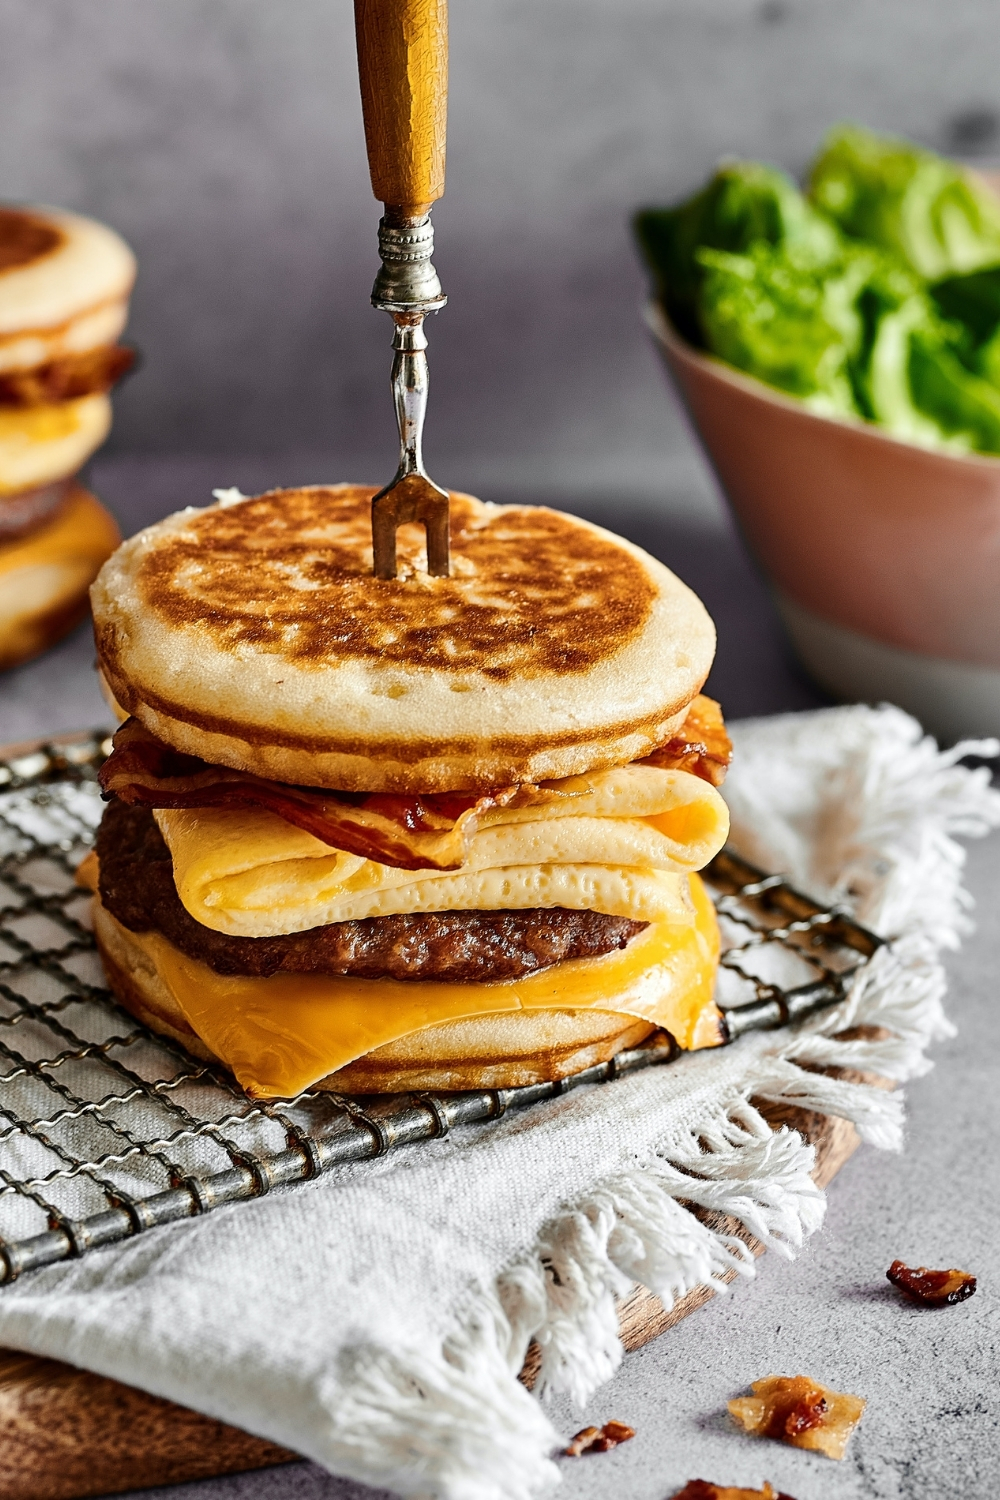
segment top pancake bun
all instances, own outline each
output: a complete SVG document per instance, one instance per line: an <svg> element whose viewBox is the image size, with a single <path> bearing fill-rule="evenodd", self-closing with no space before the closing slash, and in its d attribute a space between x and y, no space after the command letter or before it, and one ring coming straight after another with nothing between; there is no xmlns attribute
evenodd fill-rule
<svg viewBox="0 0 1000 1500"><path fill-rule="evenodd" d="M121 237L102 223L64 210L47 207L0 205L0 375L26 370L69 355L80 354L115 342L124 327L137 266L132 251Z"/></svg>
<svg viewBox="0 0 1000 1500"><path fill-rule="evenodd" d="M540 507L490 505L458 492L451 495L452 576L428 576L421 528L403 527L398 536L399 577L388 581L373 577L370 513L374 487L340 485L281 490L175 514L126 541L104 566L91 590L98 658L107 686L121 708L179 751L287 783L358 791L423 792L481 790L602 769L643 757L671 737L708 674L715 650L715 629L699 599L664 566L634 545L581 519Z"/></svg>

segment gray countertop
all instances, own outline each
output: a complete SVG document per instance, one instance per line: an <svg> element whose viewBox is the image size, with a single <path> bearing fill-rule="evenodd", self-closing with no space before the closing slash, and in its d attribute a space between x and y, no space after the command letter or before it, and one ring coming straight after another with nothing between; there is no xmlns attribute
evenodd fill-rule
<svg viewBox="0 0 1000 1500"><path fill-rule="evenodd" d="M950 1009L959 1037L935 1048L933 1072L908 1086L909 1130L902 1157L861 1148L831 1186L826 1223L794 1263L765 1255L756 1279L710 1305L625 1361L584 1412L555 1411L566 1428L617 1418L636 1427L636 1440L607 1455L564 1462L563 1494L571 1500L664 1500L695 1475L721 1483L759 1486L766 1479L798 1500L982 1500L995 1494L1000 1464L1000 1330L995 1263L1000 1195L1000 1057L995 995L1000 958L1000 836L970 848L968 883L977 901L979 931L950 961ZM586 513L650 548L700 592L719 625L719 656L709 687L731 718L813 706L824 700L790 664L767 596L735 536L716 524L694 527L671 518L671 511L611 498ZM724 1402L763 1374L800 1372L869 1398L869 1408L843 1463L743 1437L727 1422ZM41 661L0 678L0 739L10 740L107 721L90 669L92 647L83 629ZM128 531L179 505L206 502L212 483L238 483L247 489L299 476L271 473L266 461L223 472L206 460L118 461L97 469L97 485ZM143 1495L150 1500L375 1500L375 1492L302 1463ZM885 1282L884 1270L897 1255L911 1263L965 1267L980 1276L978 1295L959 1307L934 1312L905 1304Z"/></svg>

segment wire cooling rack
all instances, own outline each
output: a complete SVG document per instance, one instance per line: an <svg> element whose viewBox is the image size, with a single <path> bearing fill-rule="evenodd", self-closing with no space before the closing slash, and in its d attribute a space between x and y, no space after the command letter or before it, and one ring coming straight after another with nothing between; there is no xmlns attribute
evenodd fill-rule
<svg viewBox="0 0 1000 1500"><path fill-rule="evenodd" d="M104 731L34 747L0 760L0 1283L148 1229L316 1176L334 1165L380 1155L396 1146L441 1136L455 1125L486 1122L584 1084L602 1083L638 1069L673 1061L679 1051L670 1036L658 1031L646 1044L563 1081L516 1089L355 1099L310 1090L289 1101L251 1101L224 1071L206 1064L140 1025L117 1004L107 989L88 925L89 895L74 883L74 871L91 844L103 808L95 773L111 747ZM752 1029L780 1026L843 998L849 981L881 942L838 909L826 909L724 850L705 873L724 935L718 994L732 1038Z"/></svg>

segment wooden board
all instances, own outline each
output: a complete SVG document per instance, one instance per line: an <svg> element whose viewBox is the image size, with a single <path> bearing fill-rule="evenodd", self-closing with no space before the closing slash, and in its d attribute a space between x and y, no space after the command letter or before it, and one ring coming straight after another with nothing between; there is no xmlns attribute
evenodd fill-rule
<svg viewBox="0 0 1000 1500"><path fill-rule="evenodd" d="M244 1432L119 1383L55 1361L0 1350L0 1497L4 1500L78 1500L156 1486L174 1484L295 1461L296 1455ZM818 1148L814 1180L825 1187L856 1148L859 1139L849 1122L787 1108L766 1107L762 1109L774 1126L786 1123L799 1131ZM654 1295L639 1287L618 1303L623 1344L628 1351L644 1345L705 1304L715 1294L705 1286L694 1289L668 1312ZM707 1221L741 1235L758 1255L763 1249L735 1221L705 1214ZM537 1350L530 1349L521 1377L530 1388L538 1372Z"/></svg>

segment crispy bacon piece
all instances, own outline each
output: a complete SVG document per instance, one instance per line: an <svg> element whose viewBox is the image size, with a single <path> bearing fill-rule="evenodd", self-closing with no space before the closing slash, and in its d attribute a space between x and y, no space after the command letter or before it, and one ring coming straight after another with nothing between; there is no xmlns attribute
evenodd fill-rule
<svg viewBox="0 0 1000 1500"><path fill-rule="evenodd" d="M954 1305L971 1297L976 1292L977 1282L975 1275L954 1268L946 1270L930 1270L926 1267L910 1268L897 1258L886 1272L886 1277L906 1295L913 1300L924 1305L933 1306Z"/></svg>
<svg viewBox="0 0 1000 1500"><path fill-rule="evenodd" d="M565 1456L574 1457L579 1456L584 1453L590 1451L592 1443L600 1436L600 1428L591 1425L580 1430L569 1442L563 1451Z"/></svg>
<svg viewBox="0 0 1000 1500"><path fill-rule="evenodd" d="M674 1496L672 1500L794 1500L787 1493L775 1491L768 1481L761 1490L737 1487L721 1486L699 1479L689 1480L682 1490Z"/></svg>
<svg viewBox="0 0 1000 1500"><path fill-rule="evenodd" d="M23 370L12 370L0 374L0 406L24 407L73 400L90 394L107 392L134 365L136 352L126 346L106 345L82 353L70 354L44 364Z"/></svg>
<svg viewBox="0 0 1000 1500"><path fill-rule="evenodd" d="M600 1428L589 1426L582 1429L571 1439L564 1451L565 1456L579 1456L590 1453L605 1452L635 1437L635 1430L626 1424L618 1421L609 1421Z"/></svg>
<svg viewBox="0 0 1000 1500"><path fill-rule="evenodd" d="M98 773L103 792L129 804L168 809L256 806L268 810L339 850L403 869L457 869L463 861L466 842L479 814L488 808L530 801L534 789L510 788L492 795L447 794L404 797L387 794L359 794L297 787L271 781L253 774L212 765L166 746L135 718L127 720L114 735L113 752Z"/></svg>
<svg viewBox="0 0 1000 1500"><path fill-rule="evenodd" d="M336 849L400 869L457 869L463 864L467 844L484 813L494 808L534 806L581 793L556 783L514 785L487 793L371 794L291 786L231 768L215 766L168 746L132 717L115 732L112 753L98 773L103 793L130 804L162 809L257 806L271 812ZM722 742L729 746L717 705L704 698L697 698L689 714L695 739L675 738L644 763L686 770L718 785L724 771ZM704 736L714 722L711 757Z"/></svg>
<svg viewBox="0 0 1000 1500"><path fill-rule="evenodd" d="M753 1396L734 1399L728 1403L729 1412L746 1431L755 1435L774 1438L796 1446L822 1452L834 1460L843 1458L848 1439L860 1420L866 1405L865 1399L836 1392L802 1375L794 1377L771 1376L752 1384Z"/></svg>
<svg viewBox="0 0 1000 1500"><path fill-rule="evenodd" d="M680 769L700 777L717 787L722 784L732 757L732 744L725 727L720 704L704 695L699 695L693 701L682 726L668 742L640 763L670 769Z"/></svg>

